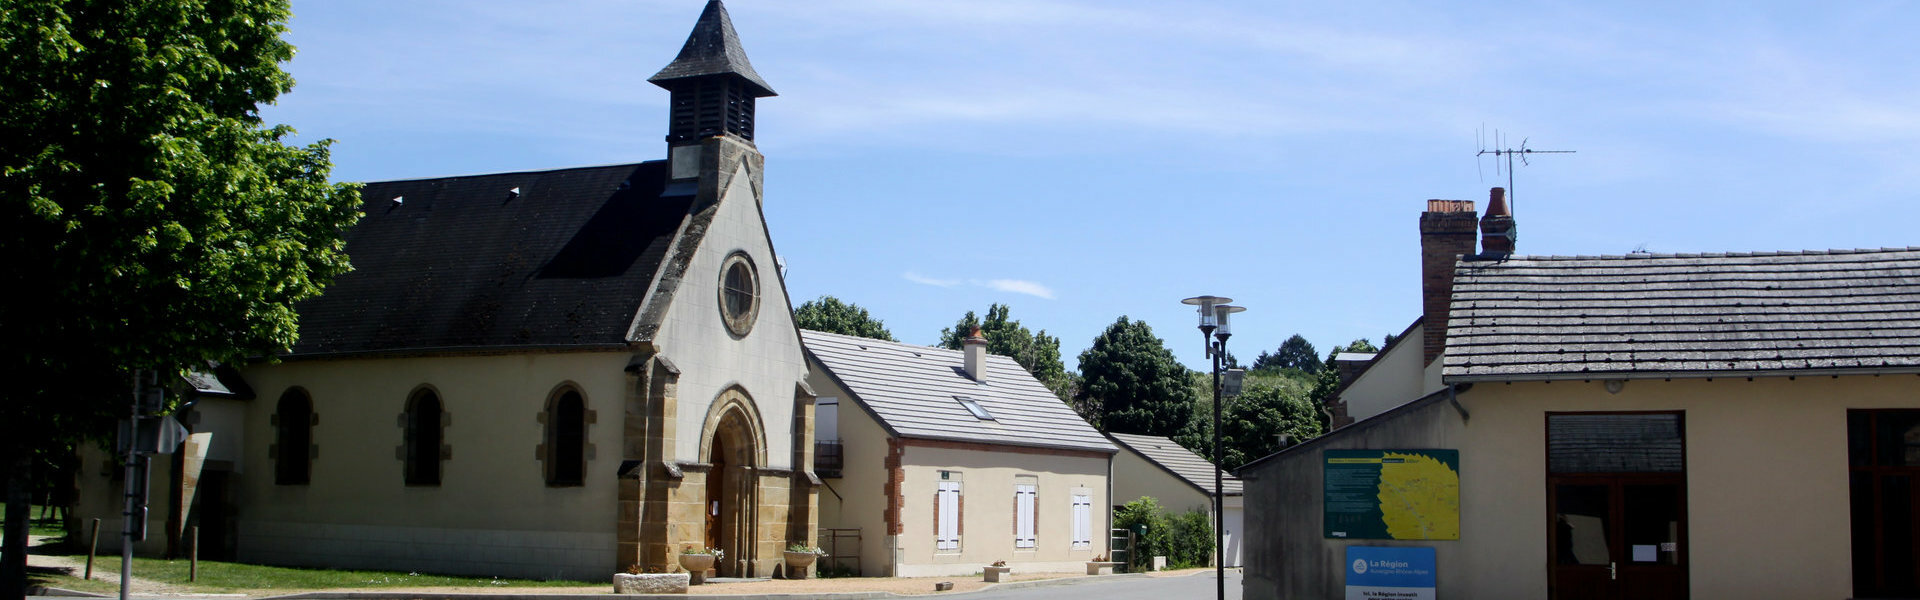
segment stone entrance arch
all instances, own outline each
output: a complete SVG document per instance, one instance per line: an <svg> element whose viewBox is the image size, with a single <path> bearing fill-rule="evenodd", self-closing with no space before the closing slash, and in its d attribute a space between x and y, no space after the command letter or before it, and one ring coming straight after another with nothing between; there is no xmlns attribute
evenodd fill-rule
<svg viewBox="0 0 1920 600"><path fill-rule="evenodd" d="M715 564L718 575L731 577L752 575L750 566L758 559L755 542L758 538L758 471L767 464L764 426L756 406L746 391L736 386L723 391L710 406L702 431L700 459L710 465L704 481L702 507L704 540L707 545L725 551L724 559Z"/></svg>

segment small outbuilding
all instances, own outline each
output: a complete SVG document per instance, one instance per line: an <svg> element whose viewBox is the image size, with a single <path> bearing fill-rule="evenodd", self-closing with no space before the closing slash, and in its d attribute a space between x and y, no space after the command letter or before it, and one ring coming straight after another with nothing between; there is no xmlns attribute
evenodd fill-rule
<svg viewBox="0 0 1920 600"><path fill-rule="evenodd" d="M1241 481L1230 473L1221 473L1222 514L1218 520L1213 516L1213 502L1215 466L1204 458L1181 446L1169 438L1146 435L1107 433L1122 451L1114 459L1113 480L1114 502L1117 507L1144 497L1152 497L1165 509L1172 512L1200 511L1208 514L1208 523L1223 523L1224 541L1223 566L1239 568L1242 544L1243 498Z"/></svg>

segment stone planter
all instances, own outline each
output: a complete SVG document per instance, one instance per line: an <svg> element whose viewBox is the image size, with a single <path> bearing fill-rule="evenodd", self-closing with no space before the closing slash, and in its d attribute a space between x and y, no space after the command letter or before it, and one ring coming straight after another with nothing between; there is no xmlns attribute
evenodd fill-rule
<svg viewBox="0 0 1920 600"><path fill-rule="evenodd" d="M614 593L619 594L687 594L690 583L690 576L686 573L654 574L622 574L614 574Z"/></svg>
<svg viewBox="0 0 1920 600"><path fill-rule="evenodd" d="M1086 563L1086 575L1112 575L1114 572L1114 568L1123 563L1117 562L1095 561L1090 561Z"/></svg>
<svg viewBox="0 0 1920 600"><path fill-rule="evenodd" d="M987 566L983 568L984 582L997 583L1003 581L1003 579L1010 580L1012 568L1008 567Z"/></svg>
<svg viewBox="0 0 1920 600"><path fill-rule="evenodd" d="M700 585L705 582L706 574L713 566L716 556L709 554L680 554L679 559L681 567L685 569L691 577L690 585Z"/></svg>
<svg viewBox="0 0 1920 600"><path fill-rule="evenodd" d="M802 552L784 551L785 575L787 579L807 579L813 565L820 556L814 552Z"/></svg>

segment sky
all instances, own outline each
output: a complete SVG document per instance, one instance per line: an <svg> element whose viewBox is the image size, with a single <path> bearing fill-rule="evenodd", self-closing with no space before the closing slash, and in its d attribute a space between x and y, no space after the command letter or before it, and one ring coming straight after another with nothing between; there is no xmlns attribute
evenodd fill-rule
<svg viewBox="0 0 1920 600"><path fill-rule="evenodd" d="M1321 349L1402 332L1420 313L1418 216L1428 199L1485 200L1512 175L1518 253L1544 256L1920 247L1920 10L1904 2L1354 2L1059 0L730 0L726 5L755 69L780 95L759 101L756 143L766 158L765 215L795 304L828 294L869 309L904 343L932 344L966 312L1002 302L1023 325L1059 337L1067 365L1119 316L1146 321L1188 367L1207 367L1189 296L1222 295L1249 309L1235 316L1229 349L1245 363L1298 332ZM668 93L644 81L676 56L705 0L293 0L294 90L262 115L297 128L297 144L332 138L335 181L373 181L663 160ZM1477 151L1521 147L1576 152L1535 156L1512 171Z"/></svg>

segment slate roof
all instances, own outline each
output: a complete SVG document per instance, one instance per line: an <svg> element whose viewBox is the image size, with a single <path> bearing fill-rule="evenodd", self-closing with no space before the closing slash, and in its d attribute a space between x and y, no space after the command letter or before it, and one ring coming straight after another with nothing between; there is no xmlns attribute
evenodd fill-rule
<svg viewBox="0 0 1920 600"><path fill-rule="evenodd" d="M665 82L701 77L732 74L740 77L757 88L755 96L772 96L776 93L753 69L734 29L729 15L720 0L710 0L675 60L647 81L666 87Z"/></svg>
<svg viewBox="0 0 1920 600"><path fill-rule="evenodd" d="M514 347L559 347L625 344L642 303L689 208L692 196L661 197L667 163L655 161L636 164L369 183L362 188L364 217L345 236L354 270L337 278L320 297L299 304L300 334L293 356Z"/></svg>
<svg viewBox="0 0 1920 600"><path fill-rule="evenodd" d="M1109 433L1108 437L1204 492L1211 494L1214 480L1214 465L1203 458L1165 437L1129 434ZM1230 472L1223 472L1221 487L1223 496L1242 495L1242 482Z"/></svg>
<svg viewBox="0 0 1920 600"><path fill-rule="evenodd" d="M988 381L979 384L964 374L964 352L829 333L802 330L801 337L810 357L893 436L1021 446L1118 452L1116 447L1009 357L988 355ZM972 415L955 397L974 398L994 419L985 421Z"/></svg>
<svg viewBox="0 0 1920 600"><path fill-rule="evenodd" d="M1796 252L1522 257L1457 265L1443 373L1446 381L1696 377L1706 376L1920 372L1920 248Z"/></svg>

